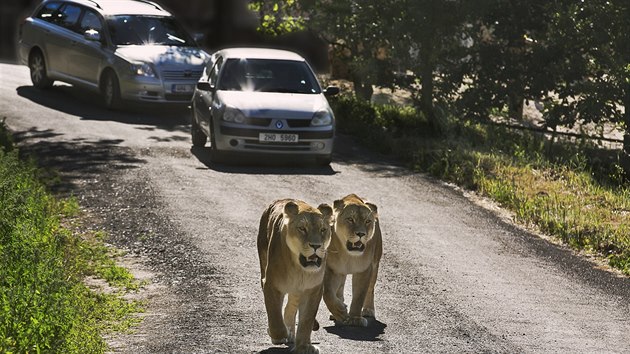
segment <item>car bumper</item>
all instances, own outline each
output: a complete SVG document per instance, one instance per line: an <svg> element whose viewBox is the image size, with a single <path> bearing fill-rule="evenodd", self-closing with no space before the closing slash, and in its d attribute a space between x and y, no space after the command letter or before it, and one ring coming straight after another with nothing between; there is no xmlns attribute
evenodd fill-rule
<svg viewBox="0 0 630 354"><path fill-rule="evenodd" d="M161 80L135 77L125 77L120 79L120 86L121 98L126 100L138 102L173 103L189 104L190 103L197 80L191 81L184 81L176 82L172 81L162 82ZM182 87L187 89L182 91Z"/></svg>
<svg viewBox="0 0 630 354"><path fill-rule="evenodd" d="M228 126L220 126L215 134L216 150L230 152L293 155L331 156L333 150L334 134L334 130L330 128L326 130L303 130L279 131L239 128ZM298 141L293 143L267 142L261 142L259 139L259 133L277 133L298 134Z"/></svg>

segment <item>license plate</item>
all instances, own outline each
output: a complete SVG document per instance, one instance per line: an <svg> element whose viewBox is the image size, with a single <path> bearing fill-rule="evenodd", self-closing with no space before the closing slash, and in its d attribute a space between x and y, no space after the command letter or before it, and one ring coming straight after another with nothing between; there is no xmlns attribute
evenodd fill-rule
<svg viewBox="0 0 630 354"><path fill-rule="evenodd" d="M172 87L172 92L179 93L192 93L194 89L194 85L190 84L174 84Z"/></svg>
<svg viewBox="0 0 630 354"><path fill-rule="evenodd" d="M272 142L281 143L298 143L298 134L291 134L269 133L259 133L259 142L264 142L268 143Z"/></svg>

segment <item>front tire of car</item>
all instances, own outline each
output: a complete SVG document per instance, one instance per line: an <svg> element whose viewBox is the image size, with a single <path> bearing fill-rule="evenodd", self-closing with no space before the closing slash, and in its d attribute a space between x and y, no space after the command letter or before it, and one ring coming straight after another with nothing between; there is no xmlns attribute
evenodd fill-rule
<svg viewBox="0 0 630 354"><path fill-rule="evenodd" d="M43 55L40 50L34 50L29 58L29 63L30 75L33 86L39 89L47 89L52 87L54 81L47 76L47 72L45 60Z"/></svg>
<svg viewBox="0 0 630 354"><path fill-rule="evenodd" d="M192 118L191 129L191 133L192 145L195 147L204 147L207 141L207 137L200 127L194 116Z"/></svg>
<svg viewBox="0 0 630 354"><path fill-rule="evenodd" d="M121 104L120 90L119 81L116 75L111 71L107 71L104 75L101 88L102 93L103 97L103 103L107 109L114 110L120 108Z"/></svg>

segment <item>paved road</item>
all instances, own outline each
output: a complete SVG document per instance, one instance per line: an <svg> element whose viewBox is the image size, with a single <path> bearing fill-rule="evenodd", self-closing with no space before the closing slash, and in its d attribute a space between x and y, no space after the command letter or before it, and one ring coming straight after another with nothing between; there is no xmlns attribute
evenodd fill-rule
<svg viewBox="0 0 630 354"><path fill-rule="evenodd" d="M211 164L206 149L191 149L186 110L136 108L126 113L106 111L94 103L97 97L62 84L45 93L31 88L26 68L0 63L0 116L17 135L23 150L38 154L44 166L56 168L61 179L52 187L63 195L75 195L94 223L93 228L109 231L112 243L130 251L126 261L153 281L143 295L150 300L149 310L136 334L109 339L114 353L287 353L285 346L272 346L266 334L266 318L258 279L256 238L259 216L271 200L287 197L299 198L313 204L330 202L349 193L357 193L378 205L384 242L384 253L376 291L377 322L365 330L335 327L327 318L328 312L322 303L317 317L323 328L312 334L323 353L486 353L630 353L630 282L559 246L522 231L468 199L460 192L422 175L415 174L355 146L348 137L340 138L334 163L328 168L277 166L228 166Z"/></svg>

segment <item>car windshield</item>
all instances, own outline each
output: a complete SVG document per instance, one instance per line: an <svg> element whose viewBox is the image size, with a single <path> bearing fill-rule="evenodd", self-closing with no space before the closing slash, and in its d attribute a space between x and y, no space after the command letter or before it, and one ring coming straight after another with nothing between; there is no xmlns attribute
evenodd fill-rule
<svg viewBox="0 0 630 354"><path fill-rule="evenodd" d="M107 22L109 27L112 40L115 45L160 45L183 46L195 46L194 42L190 37L178 24L174 18L167 17L145 16L137 16L125 15L123 16L116 16L109 18Z"/></svg>
<svg viewBox="0 0 630 354"><path fill-rule="evenodd" d="M284 93L317 94L321 92L320 88L312 71L306 63L301 61L266 59L228 59L224 65L219 78L217 86L219 90L240 91L277 92Z"/></svg>

